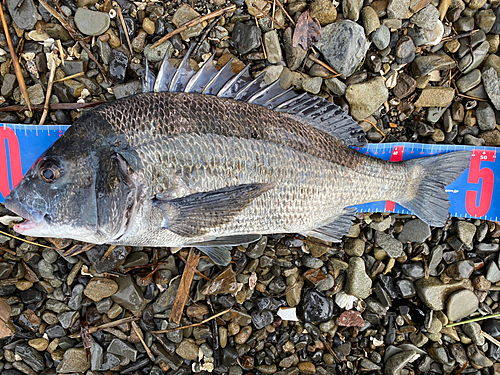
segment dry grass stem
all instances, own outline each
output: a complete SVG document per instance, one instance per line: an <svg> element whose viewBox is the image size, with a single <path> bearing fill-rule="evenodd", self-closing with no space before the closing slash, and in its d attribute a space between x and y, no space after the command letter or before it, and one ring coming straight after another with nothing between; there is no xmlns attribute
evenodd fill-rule
<svg viewBox="0 0 500 375"><path fill-rule="evenodd" d="M341 74L336 71L327 64L313 56L314 55L311 55L307 57L312 61L320 65L326 69L331 72L335 75L335 77L341 76ZM312 48L313 52L315 51Z"/></svg>
<svg viewBox="0 0 500 375"><path fill-rule="evenodd" d="M485 338L499 347L500 347L500 341L496 339L487 333L483 331L481 331L481 333Z"/></svg>
<svg viewBox="0 0 500 375"><path fill-rule="evenodd" d="M2 231L0 231L0 234L2 234L10 237L27 243L45 248L49 248L52 249L55 247L51 246L48 246L33 242L27 240L10 234Z"/></svg>
<svg viewBox="0 0 500 375"><path fill-rule="evenodd" d="M500 317L500 313L496 313L491 315L483 316L476 318L470 319L463 321L448 324L444 327L452 327L469 323L493 318Z"/></svg>
<svg viewBox="0 0 500 375"><path fill-rule="evenodd" d="M293 25L295 25L296 24L293 19L288 13L283 6L280 1L277 1L276 4L280 7L284 14L285 14L292 24Z"/></svg>
<svg viewBox="0 0 500 375"><path fill-rule="evenodd" d="M40 121L39 125L43 125L48 114L49 110L49 104L52 90L55 73L57 68L54 50L52 52L52 59L50 73L48 82L47 87L46 95L43 112Z"/></svg>
<svg viewBox="0 0 500 375"><path fill-rule="evenodd" d="M212 316L197 323L195 323L188 325L170 329L165 330L153 331L149 332L152 334L159 334L173 332L179 330L185 329L198 326L206 323L226 313L230 312L233 308L229 308Z"/></svg>
<svg viewBox="0 0 500 375"><path fill-rule="evenodd" d="M57 39L57 46L58 44L59 53L61 60L62 66L65 66L64 53L64 52L60 39Z"/></svg>
<svg viewBox="0 0 500 375"><path fill-rule="evenodd" d="M130 52L130 56L133 57L133 52L130 40L128 33L128 29L124 20L123 14L122 13L121 8L118 3L114 2L113 1L113 6L115 10L116 11L121 24L123 28L127 43Z"/></svg>
<svg viewBox="0 0 500 375"><path fill-rule="evenodd" d="M211 19L219 16L227 12L236 10L236 5L233 5L217 10L204 16L197 17L183 24L179 27L173 31L167 34L155 43L151 48L152 49L157 47L169 39L173 36L182 32L186 30L191 27L198 25L198 24Z"/></svg>
<svg viewBox="0 0 500 375"><path fill-rule="evenodd" d="M274 18L262 9L260 9L257 5L253 3L252 6L264 16L268 18L274 23L276 23L281 29L285 29L286 28L282 25Z"/></svg>
<svg viewBox="0 0 500 375"><path fill-rule="evenodd" d="M62 82L75 78L85 75L85 73L84 72L81 72L68 76L55 80L54 83L57 82Z"/></svg>
<svg viewBox="0 0 500 375"><path fill-rule="evenodd" d="M146 351L147 355L149 356L151 360L154 360L152 353L149 348L144 341L142 333L137 325L138 324L134 321L132 321L131 324L133 329L137 335L143 346Z"/></svg>

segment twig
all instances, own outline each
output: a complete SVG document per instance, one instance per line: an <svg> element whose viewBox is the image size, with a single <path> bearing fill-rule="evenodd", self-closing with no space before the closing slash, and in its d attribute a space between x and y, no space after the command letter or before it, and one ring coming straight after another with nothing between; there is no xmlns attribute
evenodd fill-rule
<svg viewBox="0 0 500 375"><path fill-rule="evenodd" d="M186 30L191 27L195 26L203 22L214 18L224 14L224 13L232 11L236 9L236 5L231 5L208 14L204 16L197 17L183 24L179 27L171 32L167 34L156 42L150 49L154 49L169 39L173 36L178 34Z"/></svg>
<svg viewBox="0 0 500 375"><path fill-rule="evenodd" d="M21 93L25 100L29 110L31 113L31 104L26 85L22 72L15 50L10 34L5 17L1 4L0 5L0 15L2 22L6 39L11 57L11 59L16 77Z"/></svg>
<svg viewBox="0 0 500 375"><path fill-rule="evenodd" d="M273 0L273 5L272 14L273 18L275 18L276 4L276 0ZM274 28L274 21L272 21L271 24L271 28Z"/></svg>
<svg viewBox="0 0 500 375"><path fill-rule="evenodd" d="M127 318L119 319L119 320L106 323L103 324L98 326L93 326L89 327L89 333L91 334L96 332L102 330L115 327L119 325L131 322L140 320L140 318L133 317L129 317ZM71 338L76 338L80 336L80 332L78 332L68 336Z"/></svg>
<svg viewBox="0 0 500 375"><path fill-rule="evenodd" d="M498 313L496 314L488 315L463 321L449 324L444 327L452 327L469 323L493 318L500 317L500 313Z"/></svg>
<svg viewBox="0 0 500 375"><path fill-rule="evenodd" d="M466 33L456 35L443 38L442 38L441 42L444 42L452 40L459 39L463 37L468 37L474 35L477 31L478 33L479 29L475 30L473 30Z"/></svg>
<svg viewBox="0 0 500 375"><path fill-rule="evenodd" d="M336 71L327 64L313 56L314 55L311 55L307 57L312 61L320 65L331 72L336 76L341 76L341 74Z"/></svg>
<svg viewBox="0 0 500 375"><path fill-rule="evenodd" d="M287 12L283 6L280 1L278 1L276 2L281 9L288 18L293 25L295 25L296 24L293 19Z"/></svg>
<svg viewBox="0 0 500 375"><path fill-rule="evenodd" d="M90 102L88 103L60 103L50 104L48 108L52 110L63 109L69 109L67 110L76 109L80 109L92 107L97 106L104 102ZM11 105L13 106L0 107L0 112L15 112L20 111L26 109L26 105ZM30 108L33 110L43 110L45 105L34 105Z"/></svg>
<svg viewBox="0 0 500 375"><path fill-rule="evenodd" d="M81 253L85 252L91 249L95 246L97 246L95 244L87 243L85 244L79 244L75 245L68 250L63 254L65 257L69 257L74 256Z"/></svg>
<svg viewBox="0 0 500 375"><path fill-rule="evenodd" d="M75 78L82 76L86 73L82 72L79 72L69 76L66 76L62 78L55 80L54 83L57 82L61 82Z"/></svg>
<svg viewBox="0 0 500 375"><path fill-rule="evenodd" d="M91 51L87 46L82 37L80 33L75 30L64 18L61 14L49 5L47 3L45 0L39 0L40 4L53 16L58 20L61 24L70 34L72 38L78 42L87 53L90 59L91 59L95 62L97 66L104 78L107 83L109 83L105 70Z"/></svg>
<svg viewBox="0 0 500 375"><path fill-rule="evenodd" d="M12 250L2 246L0 246L0 251L2 251L10 254L15 256L16 254L16 252Z"/></svg>
<svg viewBox="0 0 500 375"><path fill-rule="evenodd" d="M117 2L113 2L113 6L115 9L120 20L121 25L122 25L130 53L130 56L133 57L133 52L131 44L128 33L128 29L125 22L121 9L121 8Z"/></svg>
<svg viewBox="0 0 500 375"><path fill-rule="evenodd" d="M270 19L271 21L276 23L281 29L285 29L285 27L279 23L279 22L266 12L262 9L261 9L254 3L252 3L252 6L264 16Z"/></svg>
<svg viewBox="0 0 500 375"><path fill-rule="evenodd" d="M138 324L134 321L131 322L132 327L137 335L143 346L146 352L152 361L154 358L149 348L144 341L143 336L142 338L142 333L137 325Z"/></svg>
<svg viewBox="0 0 500 375"><path fill-rule="evenodd" d="M376 125L376 124L369 120L365 119L361 121L367 122L373 126L381 135L385 137L385 135Z"/></svg>
<svg viewBox="0 0 500 375"><path fill-rule="evenodd" d="M232 310L232 308L227 309L199 322L188 325L170 329L165 330L153 331L149 332L152 334L159 334L172 332L185 329L190 328L201 325L218 317Z"/></svg>
<svg viewBox="0 0 500 375"><path fill-rule="evenodd" d="M53 247L52 246L48 246L33 242L29 241L24 239L10 234L2 231L0 231L0 235L1 234L8 236L12 238L17 239L24 242L38 246L46 248L53 249Z"/></svg>
<svg viewBox="0 0 500 375"><path fill-rule="evenodd" d="M102 257L99 263L101 263L108 258L116 247L116 245L110 245L106 252L105 253Z"/></svg>
<svg viewBox="0 0 500 375"><path fill-rule="evenodd" d="M55 50L53 50L52 53L52 59L50 73L48 82L47 86L46 95L43 112L40 121L39 125L43 125L48 114L49 110L49 105L52 89L56 68Z"/></svg>
<svg viewBox="0 0 500 375"><path fill-rule="evenodd" d="M62 66L65 66L64 53L64 52L60 39L57 39L57 43L59 51L59 52L61 59Z"/></svg>
<svg viewBox="0 0 500 375"><path fill-rule="evenodd" d="M496 345L500 348L500 341L499 341L487 333L483 331L481 331L481 333L486 339L490 341Z"/></svg>
<svg viewBox="0 0 500 375"><path fill-rule="evenodd" d="M213 280L204 275L190 264L180 255L178 253L176 254L181 260L181 261L185 263L187 267L191 268L193 272L194 272L198 275L206 280L212 282L210 281L214 281Z"/></svg>
<svg viewBox="0 0 500 375"><path fill-rule="evenodd" d="M212 21L212 22L205 30L200 36L198 41L195 47L192 52L192 56L196 55L203 42L206 38L210 32L217 24L221 19L223 15L221 15Z"/></svg>
<svg viewBox="0 0 500 375"><path fill-rule="evenodd" d="M193 268L196 268L198 264L200 258L200 254L198 250L194 248L191 248L188 257L187 262L193 267L185 267L183 273L179 286L176 298L170 315L169 320L179 324L183 311L189 292L194 274Z"/></svg>

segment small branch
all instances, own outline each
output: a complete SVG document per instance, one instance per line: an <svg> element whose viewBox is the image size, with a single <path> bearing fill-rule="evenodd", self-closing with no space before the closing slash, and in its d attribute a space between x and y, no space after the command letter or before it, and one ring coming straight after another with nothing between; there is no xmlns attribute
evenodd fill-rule
<svg viewBox="0 0 500 375"><path fill-rule="evenodd" d="M469 32L448 37L442 38L441 42L444 42L452 40L459 39L465 37L473 36L475 33L479 31L479 29L475 30L473 30Z"/></svg>
<svg viewBox="0 0 500 375"><path fill-rule="evenodd" d="M83 244L79 244L75 245L68 250L63 254L65 257L69 257L74 256L81 253L85 252L96 246L95 244L87 243Z"/></svg>
<svg viewBox="0 0 500 375"><path fill-rule="evenodd" d="M191 268L193 272L194 272L201 277L210 282L213 281L213 280L204 275L199 271L195 268L190 265L182 256L177 253L176 255L181 259L181 261L185 263L187 267Z"/></svg>
<svg viewBox="0 0 500 375"><path fill-rule="evenodd" d="M24 239L10 234L2 231L0 231L0 234L2 234L18 240L34 245L46 248L54 249L53 248L52 246L48 246L33 242L29 241Z"/></svg>
<svg viewBox="0 0 500 375"><path fill-rule="evenodd" d="M188 325L170 329L165 330L153 331L149 332L152 334L159 334L172 332L189 328L201 325L210 321L232 310L232 308L229 308L212 316L200 322Z"/></svg>
<svg viewBox="0 0 500 375"><path fill-rule="evenodd" d="M26 85L19 62L16 55L14 46L12 41L3 10L0 3L0 15L2 22L4 30L5 35L9 49L14 70L18 83L21 93L25 100L29 110L31 113L31 104Z"/></svg>
<svg viewBox="0 0 500 375"><path fill-rule="evenodd" d="M271 20L272 22L277 24L281 29L285 29L285 27L279 23L279 22L266 12L262 9L261 9L254 3L252 3L252 6L264 16Z"/></svg>
<svg viewBox="0 0 500 375"><path fill-rule="evenodd" d="M203 22L214 18L224 14L227 12L233 11L236 9L236 5L231 5L208 14L204 16L197 17L183 24L179 27L173 31L167 34L156 42L150 49L154 49L169 39L173 36L178 34L186 30L191 27L195 26Z"/></svg>
<svg viewBox="0 0 500 375"><path fill-rule="evenodd" d="M62 66L65 66L64 53L64 52L60 39L57 39L57 43L59 51L59 56L60 54Z"/></svg>
<svg viewBox="0 0 500 375"><path fill-rule="evenodd" d="M96 332L102 330L115 327L119 325L131 322L140 320L140 318L132 317L127 317L129 318L125 318L103 324L99 326L93 326L89 327L89 333L91 334ZM68 336L71 338L78 338L81 334L78 332Z"/></svg>
<svg viewBox="0 0 500 375"><path fill-rule="evenodd" d="M307 57L312 61L320 65L326 69L331 72L336 76L341 76L341 74L336 71L327 64L313 56L314 55L311 55Z"/></svg>
<svg viewBox="0 0 500 375"><path fill-rule="evenodd" d="M481 334L488 340L496 345L500 348L500 341L499 341L487 333L483 331L481 331Z"/></svg>
<svg viewBox="0 0 500 375"><path fill-rule="evenodd" d="M39 125L43 125L48 114L49 110L49 105L51 94L54 78L56 70L56 65L55 50L53 50L52 53L52 59L50 73L48 82L47 86L46 95L43 112L40 121Z"/></svg>
<svg viewBox="0 0 500 375"><path fill-rule="evenodd" d="M68 76L55 80L54 83L57 82L64 82L64 81L79 77L85 75L85 73L84 72L81 72ZM64 61L63 59L62 61Z"/></svg>
<svg viewBox="0 0 500 375"><path fill-rule="evenodd" d="M12 250L2 246L0 246L0 251L2 251L10 254L15 256L16 254L16 252Z"/></svg>
<svg viewBox="0 0 500 375"><path fill-rule="evenodd" d="M128 29L124 20L124 18L122 14L121 8L117 2L113 2L113 6L118 15L118 17L123 28L126 38L130 53L130 58L134 57L133 56L133 52L131 44L128 33Z"/></svg>
<svg viewBox="0 0 500 375"><path fill-rule="evenodd" d="M101 263L108 258L116 247L118 245L110 245L106 252L105 253L102 257L99 263Z"/></svg>
<svg viewBox="0 0 500 375"><path fill-rule="evenodd" d="M292 18L287 12L279 0L278 2L277 0L276 4L278 4L278 5L284 13L288 18L292 24L292 25L296 26L294 25L296 24Z"/></svg>
<svg viewBox="0 0 500 375"><path fill-rule="evenodd" d="M151 351L144 341L143 336L142 338L142 333L137 325L138 324L134 321L131 322L132 327L142 344L146 352L152 361L154 360L154 358L151 352Z"/></svg>
<svg viewBox="0 0 500 375"><path fill-rule="evenodd" d="M488 315L463 321L449 324L444 327L452 327L469 323L493 318L500 317L500 313L498 313L496 314Z"/></svg>

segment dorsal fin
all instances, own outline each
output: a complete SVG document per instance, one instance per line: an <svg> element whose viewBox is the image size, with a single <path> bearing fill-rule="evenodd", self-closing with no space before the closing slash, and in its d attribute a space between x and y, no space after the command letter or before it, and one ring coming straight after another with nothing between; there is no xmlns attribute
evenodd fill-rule
<svg viewBox="0 0 500 375"><path fill-rule="evenodd" d="M146 69L143 81L143 92L176 92L197 93L222 97L250 103L263 106L269 109L287 113L295 117L299 120L343 140L347 146L361 146L366 143L365 134L359 125L345 112L335 104L318 97L312 97L306 93L298 94L291 88L287 90L282 89L278 80L269 85L264 82L265 73L260 74L255 79L251 79L249 65L235 75L232 69L232 58L219 70L215 69L213 54L196 73L189 64L194 44L188 51L177 69L170 64L168 50L160 67L157 77L150 71L146 61Z"/></svg>

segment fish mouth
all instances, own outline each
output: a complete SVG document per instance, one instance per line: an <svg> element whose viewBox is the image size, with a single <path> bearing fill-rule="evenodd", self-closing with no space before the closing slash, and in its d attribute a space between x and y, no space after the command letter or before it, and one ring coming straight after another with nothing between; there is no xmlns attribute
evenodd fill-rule
<svg viewBox="0 0 500 375"><path fill-rule="evenodd" d="M30 230L37 228L43 225L45 218L49 218L47 214L35 209L26 207L20 202L14 199L6 198L4 204L6 208L25 219L25 221L14 226L15 231L21 234L26 234Z"/></svg>

